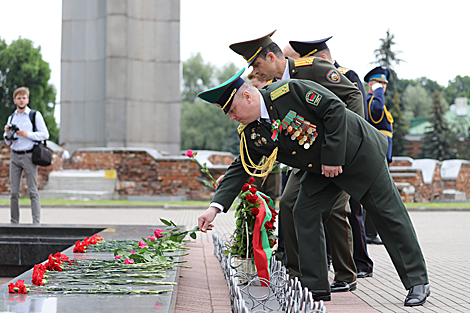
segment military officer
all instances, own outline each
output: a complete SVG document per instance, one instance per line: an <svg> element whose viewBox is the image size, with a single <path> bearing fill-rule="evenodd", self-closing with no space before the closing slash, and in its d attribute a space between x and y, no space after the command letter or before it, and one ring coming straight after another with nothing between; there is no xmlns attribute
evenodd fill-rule
<svg viewBox="0 0 470 313"><path fill-rule="evenodd" d="M284 49L284 55L290 54L292 58L297 59L307 55L323 58L331 63L358 88L363 96L364 104L364 116L368 121L368 112L366 109L365 95L366 96L362 82L356 72L350 69L340 66L337 61L333 60L330 49L327 45L327 41L333 37L331 36L323 39L312 41L289 41L289 43ZM373 262L368 254L367 247L367 241L365 229L363 207L355 200L351 197L349 201L351 213L348 217L352 229L354 246L354 260L357 270L357 278L371 277L373 274ZM341 288L342 282L337 282L338 287Z"/></svg>
<svg viewBox="0 0 470 313"><path fill-rule="evenodd" d="M306 172L302 178L300 192L293 211L298 238L301 281L313 294L316 300L331 300L328 277L325 241L323 227L324 217L329 215L338 196L344 190L363 204L374 221L395 267L404 286L409 292L405 300L405 306L422 305L430 294L425 262L410 218L389 173L385 158L387 147L386 137L355 113L345 109L344 103L326 88L314 82L305 80L288 80L272 83L259 90L240 78L244 69L222 84L197 95L201 98L217 105L233 120L240 122L240 154L228 169L216 192L209 208L198 217L198 226L204 232L213 228L212 222L220 211L226 212L229 208L253 170L270 170L276 160ZM264 155L268 158L262 167L256 165Z"/></svg>
<svg viewBox="0 0 470 313"><path fill-rule="evenodd" d="M384 95L391 72L386 66L380 66L373 69L364 76L364 81L369 84L369 92L366 99L367 106L366 109L368 113L366 120L375 127L382 133L387 136L388 142L387 159L388 163L392 163L392 140L393 136L392 131L393 118L391 114L387 109L385 104Z"/></svg>
<svg viewBox="0 0 470 313"><path fill-rule="evenodd" d="M274 32L257 39L229 45L231 49L244 57L253 68L253 73L267 80L280 80L292 78L312 80L329 89L341 99L349 109L364 117L363 97L359 89L347 79L329 62L321 58L317 58L306 54L306 58L295 60L289 57L285 58L281 49L270 39ZM355 290L357 269L353 259L353 239L352 230L347 217L351 213L348 201L349 197L344 191L338 197L331 216L326 216L326 226L331 239L332 258L335 276L331 289L334 292ZM304 172L297 168L293 168L280 201L280 221L281 221L287 260L286 265L290 276L298 276L298 255L297 238L293 222L292 212L300 187L300 180Z"/></svg>

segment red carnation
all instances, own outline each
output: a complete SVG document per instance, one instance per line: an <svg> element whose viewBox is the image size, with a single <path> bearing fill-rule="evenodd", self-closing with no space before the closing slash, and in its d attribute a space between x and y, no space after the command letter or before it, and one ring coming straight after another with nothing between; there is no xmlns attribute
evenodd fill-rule
<svg viewBox="0 0 470 313"><path fill-rule="evenodd" d="M35 285L39 286L43 285L42 279L43 281L43 276L46 270L46 267L42 264L38 264L34 266L32 278L32 283Z"/></svg>
<svg viewBox="0 0 470 313"><path fill-rule="evenodd" d="M268 230L270 230L274 228L273 223L272 225L271 221L267 221L265 224L265 228Z"/></svg>
<svg viewBox="0 0 470 313"><path fill-rule="evenodd" d="M256 188L252 187L249 189L250 191L251 192L254 194L258 191Z"/></svg>
<svg viewBox="0 0 470 313"><path fill-rule="evenodd" d="M247 201L250 203L257 203L257 200L260 198L255 194L248 194L246 197Z"/></svg>
<svg viewBox="0 0 470 313"><path fill-rule="evenodd" d="M256 217L259 213L259 209L255 207L253 209L252 207L251 214L251 215Z"/></svg>
<svg viewBox="0 0 470 313"><path fill-rule="evenodd" d="M26 294L27 292L27 290L24 284L24 280L18 280L15 284L11 283L8 285L9 289L9 293L13 293Z"/></svg>
<svg viewBox="0 0 470 313"><path fill-rule="evenodd" d="M250 177L249 184L253 184L255 182L255 178L254 177Z"/></svg>
<svg viewBox="0 0 470 313"><path fill-rule="evenodd" d="M249 190L250 186L249 184L245 183L242 189L243 192L245 192Z"/></svg>

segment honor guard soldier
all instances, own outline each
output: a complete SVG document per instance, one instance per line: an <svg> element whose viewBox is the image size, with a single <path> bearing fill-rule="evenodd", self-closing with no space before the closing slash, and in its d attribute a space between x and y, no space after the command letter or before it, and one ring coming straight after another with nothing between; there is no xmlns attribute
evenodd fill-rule
<svg viewBox="0 0 470 313"><path fill-rule="evenodd" d="M304 57L313 56L322 58L330 62L360 90L363 97L364 111L365 119L368 120L368 113L366 109L366 105L365 98L366 94L361 80L355 71L341 66L332 58L331 52L326 42L333 37L331 36L323 39L312 41L289 41L289 43L284 49L284 54L289 53L294 59ZM354 260L357 270L357 278L371 277L373 274L373 262L369 256L367 250L367 241L365 229L363 207L355 200L351 197L349 201L351 213L348 217L353 232L354 250ZM341 285L341 283L336 284Z"/></svg>
<svg viewBox="0 0 470 313"><path fill-rule="evenodd" d="M304 79L313 81L327 88L342 100L348 109L364 118L364 110L363 97L359 89L352 83L332 64L324 59L311 56L296 60L285 56L279 47L271 38L275 31L260 38L230 45L231 49L242 56L253 69L253 73L267 80ZM353 258L353 239L352 230L347 217L351 213L348 201L349 196L345 192L338 194L332 214L325 217L327 231L333 238L331 240L332 258L335 276L331 291L350 291L356 289L356 280L357 270ZM300 180L305 172L295 166L289 177L280 201L280 216L284 241L286 258L286 267L291 277L299 276L297 235L294 228L292 211L300 188Z"/></svg>
<svg viewBox="0 0 470 313"><path fill-rule="evenodd" d="M364 81L369 84L369 93L367 94L366 101L367 104L366 109L368 113L367 121L375 127L387 137L388 141L387 159L388 163L392 163L392 147L393 129L392 131L393 118L391 114L387 109L385 103L384 96L391 73L387 67L383 66L380 66L373 69L364 76Z"/></svg>
<svg viewBox="0 0 470 313"><path fill-rule="evenodd" d="M229 167L216 192L209 208L198 217L198 226L204 232L213 228L212 222L220 211L227 212L249 176L263 177L268 174L276 160L305 172L293 213L298 240L299 262L302 284L311 291L315 300L331 300L323 221L330 214L337 199L343 190L362 203L375 223L395 267L404 286L409 292L405 300L405 306L422 305L430 294L425 261L410 218L390 175L386 161L387 139L361 117L345 108L344 103L329 90L312 81L294 79L272 83L259 90L240 78L244 68L227 81L216 87L197 94L201 99L217 105L232 119L241 123L238 129L240 137L240 154ZM262 144L255 144L257 136L252 136L253 132L265 139ZM263 156L267 158L262 167L257 165ZM263 171L263 174L253 174L252 170Z"/></svg>

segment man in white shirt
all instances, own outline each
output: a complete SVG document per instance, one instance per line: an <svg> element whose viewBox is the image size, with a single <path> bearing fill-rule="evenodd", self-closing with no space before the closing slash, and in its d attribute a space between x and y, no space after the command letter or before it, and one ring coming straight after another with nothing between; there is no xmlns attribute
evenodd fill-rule
<svg viewBox="0 0 470 313"><path fill-rule="evenodd" d="M21 179L24 171L26 176L28 191L31 202L33 224L40 224L40 204L37 183L37 165L33 164L32 159L32 150L36 142L45 140L49 138L49 134L42 115L37 110L35 117L36 130L33 132L33 125L30 118L30 113L31 109L28 107L29 99L29 89L26 87L20 87L14 91L13 100L17 108L15 112L8 118L8 121L4 128L4 142L11 147L10 162L10 178L11 198L10 202L11 216L11 224L19 224L19 203ZM12 125L14 125L19 129L14 133L9 135L10 127L13 129Z"/></svg>

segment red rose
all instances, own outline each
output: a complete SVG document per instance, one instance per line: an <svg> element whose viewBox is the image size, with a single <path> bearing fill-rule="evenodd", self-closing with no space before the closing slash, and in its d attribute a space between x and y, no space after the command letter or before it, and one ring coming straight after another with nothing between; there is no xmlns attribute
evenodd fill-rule
<svg viewBox="0 0 470 313"><path fill-rule="evenodd" d="M254 194L258 191L256 188L252 187L249 189L250 191L251 192Z"/></svg>
<svg viewBox="0 0 470 313"><path fill-rule="evenodd" d="M249 184L253 184L255 182L255 178L254 177L250 177Z"/></svg>
<svg viewBox="0 0 470 313"><path fill-rule="evenodd" d="M265 224L265 228L268 230L275 228L274 227L272 223L270 222L272 221L267 221Z"/></svg>
<svg viewBox="0 0 470 313"><path fill-rule="evenodd" d="M257 200L260 198L255 194L248 194L246 197L247 201L250 203L257 203Z"/></svg>
<svg viewBox="0 0 470 313"><path fill-rule="evenodd" d="M249 184L245 183L242 189L243 192L245 192L249 190L250 186Z"/></svg>
<svg viewBox="0 0 470 313"><path fill-rule="evenodd" d="M252 208L251 213L251 215L256 217L259 213L259 209L255 207L256 208Z"/></svg>

